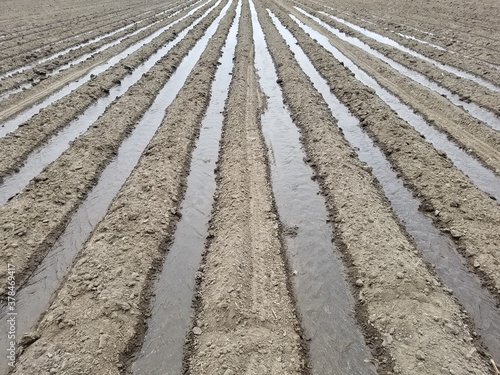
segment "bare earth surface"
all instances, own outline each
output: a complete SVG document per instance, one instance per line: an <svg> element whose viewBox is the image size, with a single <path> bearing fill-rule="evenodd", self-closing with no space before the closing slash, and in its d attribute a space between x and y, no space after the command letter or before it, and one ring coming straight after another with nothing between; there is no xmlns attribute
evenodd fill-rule
<svg viewBox="0 0 500 375"><path fill-rule="evenodd" d="M157 368L152 374L357 374L500 374L500 278L500 10L498 2L435 1L283 0L101 1L6 0L0 3L0 325L0 374L140 374L132 364L176 351L179 363ZM255 48L252 31L261 27L281 92L279 102L294 120L285 136L298 130L303 154L325 206L330 241L316 235L309 222L290 228L278 203L284 199L270 171L284 171L298 153L291 145L280 146L289 159L278 159L264 129L283 119L265 120L271 98L265 95L254 63L262 52ZM189 310L177 312L186 327L176 339L165 343L160 336L144 340L160 317L153 308L160 272L174 261L169 256L180 217L205 244L196 249L203 259L193 270L175 270L189 286L184 294L170 296L191 303ZM288 241L299 233L305 236L308 250L330 248L345 270L343 285L311 285L310 295L347 295L347 311L320 305L326 319L303 316L296 268L320 275L319 264L306 257L299 266ZM205 172L214 182L213 202L201 191L198 199L208 203L207 225L196 226L186 207L196 211L196 203L183 199L196 163L213 162L193 155L213 99L223 103L216 169ZM327 358L345 368L326 372L317 365L317 331L328 331L347 314L367 354L359 356L348 344ZM366 136L404 189L416 200L415 218L402 219L388 181L377 176L378 161L366 157L369 147L350 138L354 128ZM422 215L462 265L444 270L439 260L448 256L411 228ZM222 90L213 85L221 61L231 61L230 88ZM237 27L236 50L231 60L222 54L231 26ZM306 188L292 172L283 182L297 193ZM328 348L340 345L341 333L333 331ZM335 97L351 118L329 107ZM450 274L465 285L448 283ZM439 252L429 261L429 248Z"/></svg>

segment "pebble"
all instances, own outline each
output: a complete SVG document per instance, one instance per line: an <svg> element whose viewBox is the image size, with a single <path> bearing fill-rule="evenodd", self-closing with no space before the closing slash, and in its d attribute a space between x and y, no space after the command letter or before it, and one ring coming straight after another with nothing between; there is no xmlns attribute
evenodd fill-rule
<svg viewBox="0 0 500 375"><path fill-rule="evenodd" d="M202 331L200 327L194 327L193 329L193 333L196 335L201 335L202 333Z"/></svg>
<svg viewBox="0 0 500 375"><path fill-rule="evenodd" d="M355 286L362 287L364 284L363 280L359 279L357 279L355 283L357 285Z"/></svg>

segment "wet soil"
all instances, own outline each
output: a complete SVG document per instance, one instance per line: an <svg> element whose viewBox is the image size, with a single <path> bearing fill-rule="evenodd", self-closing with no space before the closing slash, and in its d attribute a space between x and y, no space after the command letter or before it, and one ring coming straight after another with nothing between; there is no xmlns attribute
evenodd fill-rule
<svg viewBox="0 0 500 375"><path fill-rule="evenodd" d="M199 131L199 125L209 101L208 92L222 45L234 15L234 4L220 24L217 33L213 38L176 99L167 110L161 126L126 183L115 199L106 216L93 233L37 329L40 338L25 349L15 372L19 374L33 372L47 374L54 370L68 374L92 373L97 367L104 373L122 374L128 366L144 332L144 318L147 313L151 292L152 281L160 265L178 219L178 211L194 141ZM93 306L92 311L82 315L87 306ZM191 110L187 116L184 108L189 105Z"/></svg>
<svg viewBox="0 0 500 375"><path fill-rule="evenodd" d="M185 372L191 374L239 373L280 374L300 374L305 364L299 324L288 288L286 269L283 263L279 224L273 204L273 198L267 168L266 150L259 124L259 116L264 104L263 98L258 86L253 64L252 28L248 3L244 1L242 11L232 80L226 105L217 176L218 185L209 232L209 240L201 269L202 274L197 296L195 317L192 331L189 337Z"/></svg>
<svg viewBox="0 0 500 375"><path fill-rule="evenodd" d="M497 3L488 0L484 6L473 6L468 2L461 0L454 2L453 6L444 1L440 1L429 3L419 3L390 1L384 3L377 1L368 4L354 0L343 2L338 1L330 2L325 5L335 8L337 15L395 40L399 43L444 63L452 65L485 78L500 85L499 70L493 66L498 64L497 54L500 49L499 41L500 29L495 25L500 9ZM398 33L409 35L438 44L451 53L446 53L442 51L410 39L399 36Z"/></svg>
<svg viewBox="0 0 500 375"><path fill-rule="evenodd" d="M415 248L391 211L390 206L379 190L369 169L355 159L355 155L338 130L331 113L317 92L312 89L308 79L297 67L292 55L281 38L263 16L261 21L268 38L268 44L276 62L285 97L295 119L301 130L309 160L315 170L327 202L336 240L343 253L346 264L350 266L349 272L354 294L357 298L357 318L364 331L367 342L370 346L380 373L438 373L450 370L460 374L465 367L474 374L486 370L486 364L480 356L466 358L467 353L476 351L468 325L468 320L457 303L444 289L419 256ZM321 49L311 39L300 33L291 20L273 4L266 2L267 6L278 14L280 18L290 29L308 55L313 56ZM455 324L456 331L441 328L450 323ZM323 57L322 61L329 65L337 64ZM447 342L446 348L435 343ZM465 335L459 340L454 334ZM456 358L451 363L447 362L450 357ZM464 346L464 342L469 342L467 351Z"/></svg>
<svg viewBox="0 0 500 375"><path fill-rule="evenodd" d="M227 42L237 3L209 1L64 1L3 0L0 18L0 82L4 90L34 76L34 82L0 103L0 117L17 119L0 128L0 191L7 189L18 167L25 181L6 196L0 211L0 323L5 326L7 263L15 264L19 316L15 374L163 373L176 374L322 374L326 373L431 374L496 374L493 360L500 363L498 341L500 294L500 237L498 116L500 103L498 4L491 0L476 5L459 0L453 2L328 0L287 1L271 0L242 1L243 13ZM72 67L61 69L71 58L154 22L154 26ZM378 55L339 39L295 9L295 5L369 45ZM210 161L196 153L202 126L218 120L217 137L209 138ZM400 44L390 46L378 35L375 40L339 19L365 27ZM220 63L224 64L225 87L211 91ZM41 162L42 172L30 162L41 149L52 155ZM38 72L36 62L60 53L58 58ZM4 80L1 73L32 65L36 66ZM236 55L220 59L222 49L238 44ZM340 64L328 41L350 58ZM157 32L131 50L126 43ZM212 183L193 183L189 171ZM207 111L213 99L220 103L216 114ZM166 274L166 290L156 280ZM166 32L154 31L179 20ZM148 369L132 366L146 360ZM147 349L154 348L157 356L148 357ZM465 79L450 72L458 67ZM205 172L199 172L195 163L203 163ZM68 50L87 42L82 50Z"/></svg>
<svg viewBox="0 0 500 375"><path fill-rule="evenodd" d="M70 215L78 206L95 183L100 173L116 152L120 143L124 139L152 102L165 81L171 76L182 59L186 55L216 16L220 8L213 11L162 59L158 62L150 73L144 76L110 107L106 113L82 136L77 139L68 150L30 183L22 193L0 209L1 225L0 233L4 251L0 256L5 265L9 260L15 263L18 273L18 287L20 287L35 265L44 255L48 248L62 231ZM7 269L1 269L0 278L5 279ZM2 289L7 284L2 281Z"/></svg>

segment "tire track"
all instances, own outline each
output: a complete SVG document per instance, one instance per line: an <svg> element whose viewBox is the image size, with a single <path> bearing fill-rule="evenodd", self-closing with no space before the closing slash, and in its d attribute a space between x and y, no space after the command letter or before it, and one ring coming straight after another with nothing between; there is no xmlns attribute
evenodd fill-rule
<svg viewBox="0 0 500 375"><path fill-rule="evenodd" d="M178 218L176 213L183 194L183 186L189 165L190 154L199 130L199 125L208 104L208 92L215 69L218 56L234 14L234 3L201 58L182 90L165 114L162 124L139 163L114 201L103 222L99 224L38 328L39 339L25 349L14 374L30 373L49 374L51 369L68 372L76 369L82 373L92 373L96 367L101 373L119 374L127 369L143 333L143 317L147 310L154 277L160 264ZM96 291L86 287L87 274L92 274L91 285L99 284ZM46 353L54 353L53 357L38 354L40 350ZM192 110L186 117L185 109L188 104ZM56 351L60 344L65 342L63 351ZM130 197L134 197L135 204L130 204Z"/></svg>
<svg viewBox="0 0 500 375"><path fill-rule="evenodd" d="M156 65L149 75L143 77L124 95L111 108L84 136L79 137L63 155L50 165L26 188L24 192L0 209L0 238L4 245L0 258L5 265L8 261L16 264L17 286L21 288L26 278L43 257L62 231L74 211L83 200L105 166L115 154L121 141L125 138L152 103L162 85L174 72L180 62L216 17L224 5L220 3L210 14L161 60ZM4 291L6 272L3 268L0 272L1 287Z"/></svg>
<svg viewBox="0 0 500 375"><path fill-rule="evenodd" d="M272 193L268 180L266 152L258 120L263 103L256 79L253 62L252 29L248 2L244 1L242 10L233 76L226 105L222 139L218 165L217 189L210 229L210 239L202 268L203 277L199 287L193 333L189 338L185 372L191 374L214 374L222 369L225 373L301 374L304 358L302 354L298 323L287 287L286 271L282 260L277 217L274 211Z"/></svg>
<svg viewBox="0 0 500 375"><path fill-rule="evenodd" d="M486 362L475 351L466 318L453 298L447 294L416 253L415 248L398 222L376 184L368 168L356 159L353 149L347 144L337 126L328 107L295 62L294 56L267 16L262 14L261 22L267 35L270 51L277 64L278 73L285 98L301 131L306 153L314 169L323 192L334 228L336 241L343 253L345 262L349 265L349 274L357 299L357 319L372 350L379 373L397 373L412 374L471 371L472 373L487 372ZM306 52L320 52L319 46L299 29L287 15L271 2L258 2L269 7L292 32ZM442 328L448 321L458 325L456 331L463 339L457 337L450 329ZM441 347L446 342L446 348Z"/></svg>

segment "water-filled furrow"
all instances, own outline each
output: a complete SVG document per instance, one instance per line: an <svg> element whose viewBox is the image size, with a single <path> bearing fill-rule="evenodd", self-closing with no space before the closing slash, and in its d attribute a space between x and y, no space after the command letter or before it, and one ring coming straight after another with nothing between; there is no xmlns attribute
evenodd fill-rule
<svg viewBox="0 0 500 375"><path fill-rule="evenodd" d="M500 87L485 79L477 76L473 74L452 66L439 62L409 48L404 46L389 38L371 31L340 18L325 12L319 12L339 22L344 24L370 38L382 43L398 49L409 54L414 57L421 59L432 64L441 69L457 76L477 83L495 92L500 92Z"/></svg>
<svg viewBox="0 0 500 375"><path fill-rule="evenodd" d="M184 59L170 79L159 92L155 100L136 126L131 134L122 144L115 159L104 169L97 184L71 218L66 228L22 288L16 293L17 327L17 337L33 329L42 312L47 308L52 296L58 288L60 283L69 270L75 258L96 225L101 221L113 199L127 179L145 149L163 120L165 110L173 101L203 52L209 40L215 32L218 24L231 4L228 3L202 37ZM5 353L7 346L7 335L0 338L0 349ZM6 326L6 312L4 307L1 314L0 325ZM0 372L5 371L7 363L0 367Z"/></svg>
<svg viewBox="0 0 500 375"><path fill-rule="evenodd" d="M404 38L416 41L420 43L425 44L442 51L446 51L446 49L442 47L426 41L416 38L412 36L399 33L396 34Z"/></svg>
<svg viewBox="0 0 500 375"><path fill-rule="evenodd" d="M260 85L267 98L267 109L261 118L264 137L269 150L273 191L281 221L288 227L296 229L296 236L286 237L287 251L291 268L294 272L293 285L299 311L306 334L310 337L310 356L312 367L312 372L317 374L338 373L376 374L374 366L364 360L371 357L370 351L358 326L354 317L354 301L349 289L341 259L332 241L331 228L327 222L327 213L324 199L319 193L319 185L311 179L313 173L312 168L304 163L305 155L301 147L299 132L293 122L287 109L284 104L272 58L267 50L263 32L257 18L255 9L251 3L255 50L255 65L259 78Z"/></svg>
<svg viewBox="0 0 500 375"><path fill-rule="evenodd" d="M452 142L443 134L428 124L421 115L414 113L412 109L403 103L394 95L382 87L370 76L362 70L336 48L330 44L328 38L303 23L291 14L291 17L302 29L319 43L339 61L354 74L356 78L369 87L374 90L379 97L404 120L410 125L438 150L444 151L457 168L463 172L482 190L492 196L497 200L500 200L500 178L491 171L486 168L478 161L457 146Z"/></svg>
<svg viewBox="0 0 500 375"><path fill-rule="evenodd" d="M162 271L155 286L155 295L151 308L151 317L148 321L146 334L139 355L132 367L133 374L182 374L183 347L187 332L191 326L192 304L192 297L195 290L195 276L201 262L216 186L214 171L218 155L218 147L222 128L224 107L230 83L241 5L239 4L234 22L229 32L211 90L211 99L201 126L200 135L193 153L189 175L187 179L187 187L181 210L181 218L177 224L173 242L165 259Z"/></svg>
<svg viewBox="0 0 500 375"><path fill-rule="evenodd" d="M343 132L346 139L356 151L358 158L373 168L372 172L379 182L395 213L413 239L427 262L432 265L446 287L450 288L474 321L475 329L481 336L495 360L500 361L500 343L497 339L500 335L500 312L496 305L496 301L489 291L483 288L481 282L477 276L469 272L465 263L453 244L434 227L432 220L419 211L420 201L412 196L411 192L404 186L403 181L399 179L382 152L362 129L358 120L349 111L331 92L328 83L321 77L300 47L296 44L296 40L292 35L271 12L269 12L274 23L293 52L298 63L327 103Z"/></svg>
<svg viewBox="0 0 500 375"><path fill-rule="evenodd" d="M138 50L145 45L149 43L154 39L173 26L190 16L205 5L205 3L203 3L186 14L168 25L159 29L147 37L139 41L113 57L105 63L94 68L85 75L79 79L70 83L47 97L37 104L17 115L13 118L4 122L0 128L0 137L5 135L13 131L23 123L36 114L41 110L61 98L90 80L93 75L98 75L119 62L130 54ZM209 9L213 9L219 4L220 0Z"/></svg>
<svg viewBox="0 0 500 375"><path fill-rule="evenodd" d="M474 103L461 100L459 96L451 92L428 78L422 74L412 70L393 60L387 57L356 38L346 34L299 8L294 7L299 11L316 22L341 39L361 49L388 64L400 73L425 87L434 91L447 98L453 104L462 107L473 117L485 123L494 129L500 130L500 118L490 111Z"/></svg>
<svg viewBox="0 0 500 375"><path fill-rule="evenodd" d="M153 11L144 12L135 14L137 10L127 9L123 9L124 11L119 14L114 11L110 11L111 13L106 14L101 18L97 19L91 15L85 16L82 22L78 23L79 19L67 21L72 25L76 25L78 28L86 30L63 38L50 44L45 44L33 49L27 52L38 52L47 49L50 51L57 45L88 35L93 34L89 37L91 41L100 37L99 30L106 28L113 28L121 22L134 21L140 18L144 20L151 17L146 15ZM41 29L40 26L33 26L31 34L24 34L10 35L9 40L23 38L30 35L37 35L38 38L27 41L31 43L41 40L45 43L44 35L47 31L51 31L54 36L54 22L49 22L46 29ZM178 7L185 6L185 3L178 5L181 1L169 4L169 8L157 14L163 14ZM60 51L73 48L79 43L62 49ZM64 32L67 33L70 29L65 27ZM2 72L0 76L1 77L8 72ZM50 55L51 56L60 52L58 51ZM166 9L162 5L160 9ZM16 55L5 56L12 57ZM60 27L62 25L56 24Z"/></svg>
<svg viewBox="0 0 500 375"><path fill-rule="evenodd" d="M77 49L96 43L105 38L110 37L118 33L126 30L132 27L142 21L137 21L120 28L113 31L96 37L92 39L74 46L69 47L52 55L48 56L29 64L19 68L8 71L0 75L0 80L25 71L36 66L57 58Z"/></svg>
<svg viewBox="0 0 500 375"><path fill-rule="evenodd" d="M51 49L58 45L69 41L73 39L77 39L83 36L96 33L96 26L90 30L86 31L72 35L57 41L49 45L45 44L39 47L32 49L28 51L21 52L20 54L33 53L39 52L51 48ZM56 57L68 52L68 50L75 49L75 45L70 45L70 46L43 58L35 60L32 64L36 64L42 61L46 61L51 58ZM23 68L23 66L13 68L0 74L0 79L10 76L18 72L18 70ZM76 47L80 47L82 44L87 45L99 40L103 39L99 34L88 37L91 39L76 45ZM103 28L116 23L116 19L117 15L115 14L113 22L108 22L100 25L99 28ZM30 39L30 43L36 42L38 40L44 40L45 43L44 37L31 40ZM4 58L11 58L16 57L16 54L12 54L14 55L4 56ZM43 30L34 32L39 36L41 31L48 31L46 30ZM15 38L21 38L24 36L16 35ZM130 17L125 19L126 20L135 17ZM28 64L31 65L32 63Z"/></svg>
<svg viewBox="0 0 500 375"><path fill-rule="evenodd" d="M104 112L109 105L118 97L122 95L164 56L192 29L212 10L210 8L206 13L185 29L172 41L168 43L152 55L143 63L134 70L131 74L126 76L118 86L114 86L106 97L102 97L89 107L82 114L72 121L62 130L53 137L44 145L39 148L29 155L24 164L17 172L5 177L3 182L0 186L0 206L2 206L12 197L19 192L38 174L49 164L55 160L70 146L71 142L88 129Z"/></svg>
<svg viewBox="0 0 500 375"><path fill-rule="evenodd" d="M128 29L144 21L145 20L139 20L111 32L99 36L86 42L68 48L50 56L44 58L32 63L5 73L0 76L0 80L35 67L48 61L53 60L66 54L73 51L98 42ZM46 74L46 77L52 76L70 67L88 59L96 54L101 52L118 44L124 40L137 34L163 21L165 19L160 19L139 28L115 40L105 44L93 51L82 55L52 70ZM0 95L0 101L15 93L33 86L33 83L25 83L18 88L7 91ZM169 15L166 19L173 17L183 10L181 9ZM171 10L165 10L154 16L157 17ZM200 0L193 4L193 5L200 2Z"/></svg>

